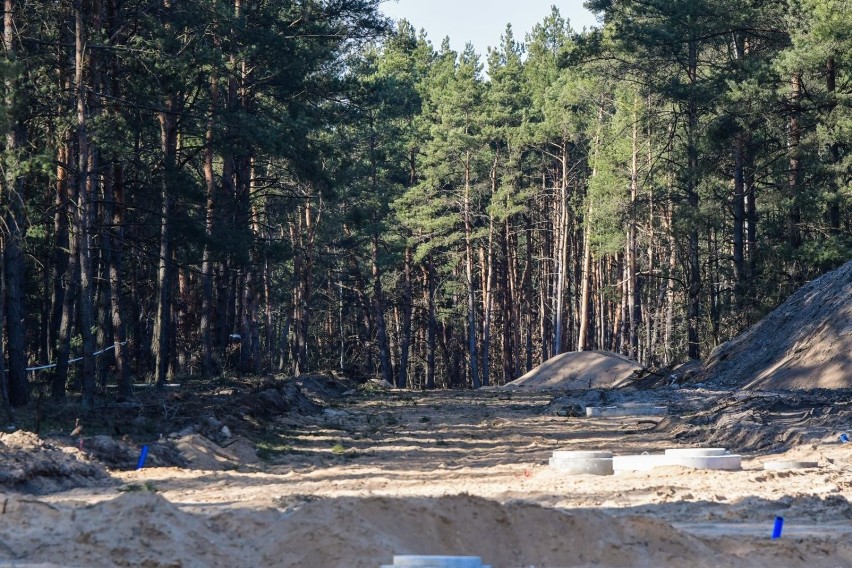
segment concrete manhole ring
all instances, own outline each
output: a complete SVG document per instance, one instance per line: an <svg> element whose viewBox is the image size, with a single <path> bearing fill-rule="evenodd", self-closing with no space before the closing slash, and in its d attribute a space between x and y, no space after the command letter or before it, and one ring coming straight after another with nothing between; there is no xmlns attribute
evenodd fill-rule
<svg viewBox="0 0 852 568"><path fill-rule="evenodd" d="M673 448L665 450L665 455L673 457L696 457L719 456L723 456L729 454L725 448Z"/></svg>
<svg viewBox="0 0 852 568"><path fill-rule="evenodd" d="M602 458L612 458L613 454L612 451L593 451L571 450L556 450L552 452L552 457L559 460L568 459L579 459Z"/></svg>
<svg viewBox="0 0 852 568"><path fill-rule="evenodd" d="M741 460L742 456L733 454L727 455L684 456L680 455L668 455L668 465L674 465L696 469L715 470L725 470L732 471L741 469Z"/></svg>
<svg viewBox="0 0 852 568"><path fill-rule="evenodd" d="M549 466L561 473L573 475L583 474L600 475L614 475L613 462L613 458L558 458L554 457L549 459Z"/></svg>

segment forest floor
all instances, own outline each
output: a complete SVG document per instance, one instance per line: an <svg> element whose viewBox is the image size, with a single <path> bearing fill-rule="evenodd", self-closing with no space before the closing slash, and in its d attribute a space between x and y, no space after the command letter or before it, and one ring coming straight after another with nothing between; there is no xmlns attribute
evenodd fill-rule
<svg viewBox="0 0 852 568"><path fill-rule="evenodd" d="M503 389L425 393L364 388L326 376L299 380L250 380L210 385L206 395L152 394L130 406L134 419L120 413L90 424L82 440L48 434L44 440L18 433L0 436L5 470L13 462L18 476L6 475L0 524L0 566L212 566L375 567L391 563L393 554L476 555L496 568L576 566L852 566L852 443L840 444L837 436L852 427L852 397L847 390L780 393L706 390L700 387L547 392ZM609 449L619 455L701 446L725 447L744 455L742 471L702 471L673 467L605 476L569 476L549 468L546 461L556 449ZM650 402L669 406L668 417L595 419L577 415L580 405ZM818 470L764 471L762 462L782 457L820 462ZM151 461L141 470L134 469L139 447L148 435ZM782 539L770 539L776 515L786 520Z"/></svg>

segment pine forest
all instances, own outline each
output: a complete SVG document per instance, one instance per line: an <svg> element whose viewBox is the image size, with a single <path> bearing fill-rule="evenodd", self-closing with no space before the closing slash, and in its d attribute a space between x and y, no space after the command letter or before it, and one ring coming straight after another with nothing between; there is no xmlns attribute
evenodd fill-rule
<svg viewBox="0 0 852 568"><path fill-rule="evenodd" d="M59 400L74 395L90 410L108 388L128 397L135 383L158 384L227 373L296 375L325 370L381 378L398 387L416 389L476 388L510 382L557 353L587 350L617 351L653 368L701 358L767 314L803 284L852 258L852 2L842 0L588 0L601 26L577 31L555 5L532 30L505 28L500 45L483 53L451 50L449 39L430 38L412 22L385 19L379 0L4 0L0 158L2 265L0 373L5 414L40 395Z"/></svg>

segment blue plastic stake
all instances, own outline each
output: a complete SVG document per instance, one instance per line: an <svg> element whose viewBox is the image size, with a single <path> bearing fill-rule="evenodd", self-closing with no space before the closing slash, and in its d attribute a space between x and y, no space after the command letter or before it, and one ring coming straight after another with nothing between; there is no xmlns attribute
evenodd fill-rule
<svg viewBox="0 0 852 568"><path fill-rule="evenodd" d="M783 517L776 516L774 524L774 527L772 535L772 540L781 538L784 521Z"/></svg>
<svg viewBox="0 0 852 568"><path fill-rule="evenodd" d="M144 466L145 462L148 452L148 445L143 445L137 465L136 469L141 470Z"/></svg>
<svg viewBox="0 0 852 568"><path fill-rule="evenodd" d="M845 443L849 442L849 438L847 434L846 433L842 433L839 438L841 443Z"/></svg>

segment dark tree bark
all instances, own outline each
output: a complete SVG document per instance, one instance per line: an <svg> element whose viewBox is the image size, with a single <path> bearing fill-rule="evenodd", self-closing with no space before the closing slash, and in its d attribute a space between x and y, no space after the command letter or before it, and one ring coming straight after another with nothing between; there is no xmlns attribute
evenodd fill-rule
<svg viewBox="0 0 852 568"><path fill-rule="evenodd" d="M791 79L790 112L788 131L788 187L790 203L787 222L787 236L789 246L795 250L801 247L802 242L801 225L801 174L800 143L801 136L800 117L800 101L802 94L802 76L796 72Z"/></svg>
<svg viewBox="0 0 852 568"><path fill-rule="evenodd" d="M435 316L435 294L436 290L434 262L431 254L427 257L426 275L427 331L426 364L426 388L431 390L435 388L436 354L436 332L437 324Z"/></svg>
<svg viewBox="0 0 852 568"><path fill-rule="evenodd" d="M840 232L841 226L841 206L842 198L837 180L838 172L833 171L840 160L840 144L835 140L828 144L828 163L831 168L829 172L828 220L830 229L836 234ZM836 84L837 68L835 58L830 56L826 62L826 90L829 98L828 105L828 114L833 113L837 105L836 94Z"/></svg>
<svg viewBox="0 0 852 568"><path fill-rule="evenodd" d="M4 343L0 337L0 407L3 413L4 419L11 422L13 419L13 414L9 399L9 394L8 379L6 371ZM0 261L0 335L2 337L2 330L5 317L5 276L4 263ZM0 232L0 257L5 249L4 236Z"/></svg>
<svg viewBox="0 0 852 568"><path fill-rule="evenodd" d="M734 148L734 186L732 198L733 224L733 259L735 279L734 292L738 305L742 306L744 302L745 290L749 276L745 253L746 202L745 179L745 158L744 154L746 150L744 139L745 134L739 130L735 135Z"/></svg>
<svg viewBox="0 0 852 568"><path fill-rule="evenodd" d="M159 262L157 282L157 308L153 340L153 348L155 356L155 380L158 387L163 388L168 378L168 372L171 355L172 305L172 289L174 278L174 266L172 262L172 229L173 199L170 188L176 172L177 150L177 128L175 115L176 105L174 96L170 96L166 104L166 111L159 113L161 136L161 149L163 156L163 167L161 183L161 192Z"/></svg>
<svg viewBox="0 0 852 568"><path fill-rule="evenodd" d="M689 42L689 56L688 73L691 86L687 103L687 182L686 186L687 202L693 215L698 215L699 207L698 178L699 161L698 144L698 105L695 91L698 78L698 48L696 38L691 38ZM687 327L688 355L689 359L700 359L699 323L701 302L701 273L698 223L692 222L688 237L688 323Z"/></svg>
<svg viewBox="0 0 852 568"><path fill-rule="evenodd" d="M214 75L211 79L210 90L210 111L205 138L204 160L203 169L206 188L205 225L205 241L202 260L202 288L201 292L202 300L199 329L199 333L201 337L201 371L203 377L210 377L218 373L218 367L214 353L214 332L213 328L214 314L214 270L213 247L216 234L217 185L214 170L214 134L216 111L218 104L219 93L218 80Z"/></svg>
<svg viewBox="0 0 852 568"><path fill-rule="evenodd" d="M80 277L79 315L80 332L82 337L82 406L89 410L93 409L96 386L95 363L95 340L92 329L95 322L94 313L94 270L92 256L91 234L93 226L92 189L93 180L90 176L93 156L89 141L87 120L89 114L86 87L87 68L86 39L86 19L84 0L77 0L75 7L76 49L76 67L75 85L77 97L77 141L78 145L77 166L77 206L75 212L75 221L79 242L78 248Z"/></svg>
<svg viewBox="0 0 852 568"><path fill-rule="evenodd" d="M372 272L373 284L373 309L376 325L376 339L379 355L380 370L382 378L389 384L393 384L393 378L390 360L390 353L388 345L387 327L386 323L384 294L381 283L381 274L379 266L378 251L379 245L378 240L378 236L374 235L371 244Z"/></svg>
<svg viewBox="0 0 852 568"><path fill-rule="evenodd" d="M471 159L469 151L465 160L465 180L463 200L463 216L465 231L465 248L466 252L465 263L465 273L467 286L468 352L471 386L475 389L481 388L480 376L478 367L476 321L475 281L473 271L474 260L473 259L472 228L471 175Z"/></svg>
<svg viewBox="0 0 852 568"><path fill-rule="evenodd" d="M499 267L500 293L499 291L501 322L501 354L502 380L504 384L513 380L515 371L515 350L514 346L516 324L515 319L515 311L513 303L513 290L510 266L512 262L509 252L509 244L511 232L510 222L506 218L500 240L501 256Z"/></svg>
<svg viewBox="0 0 852 568"><path fill-rule="evenodd" d="M631 157L630 196L625 266L626 274L625 283L626 287L628 316L625 321L629 328L627 340L627 355L634 359L639 359L639 330L641 323L641 294L638 284L638 257L637 224L638 179L639 175L638 162L638 117L634 109L638 104L638 98L635 98L631 141L632 148Z"/></svg>
<svg viewBox="0 0 852 568"><path fill-rule="evenodd" d="M405 388L410 386L409 374L409 360L412 330L412 252L410 247L406 247L404 255L403 275L401 304L402 318L400 338L400 355L396 386L399 388Z"/></svg>
<svg viewBox="0 0 852 568"><path fill-rule="evenodd" d="M7 345L9 402L15 407L25 405L29 399L26 365L25 272L25 261L23 249L23 239L27 229L24 211L25 193L24 178L8 171L18 169L10 163L4 175L2 203L5 207L3 222L5 235L5 253L3 257L6 281L5 314ZM15 43L16 26L15 15L17 8L13 0L4 0L4 23L3 44L6 58L13 62L16 56ZM24 128L13 112L10 127L6 135L6 152L10 160L18 160L24 145ZM6 79L6 108L12 110L15 104L15 81L11 78Z"/></svg>
<svg viewBox="0 0 852 568"><path fill-rule="evenodd" d="M124 274L123 251L124 229L124 175L123 168L117 164L113 168L112 183L108 185L108 197L107 202L112 212L112 252L110 256L109 277L110 300L116 368L118 379L118 396L125 399L131 395L132 379L128 359L129 349L126 343L128 339L126 328L126 316L128 312L122 288Z"/></svg>
<svg viewBox="0 0 852 568"><path fill-rule="evenodd" d="M68 136L63 136L63 140L57 151L56 194L54 198L54 238L55 244L53 253L51 278L52 286L51 309L47 341L48 347L46 360L54 360L59 338L59 330L61 322L65 291L64 281L68 278L69 252L68 193L68 162L70 155L70 131Z"/></svg>

